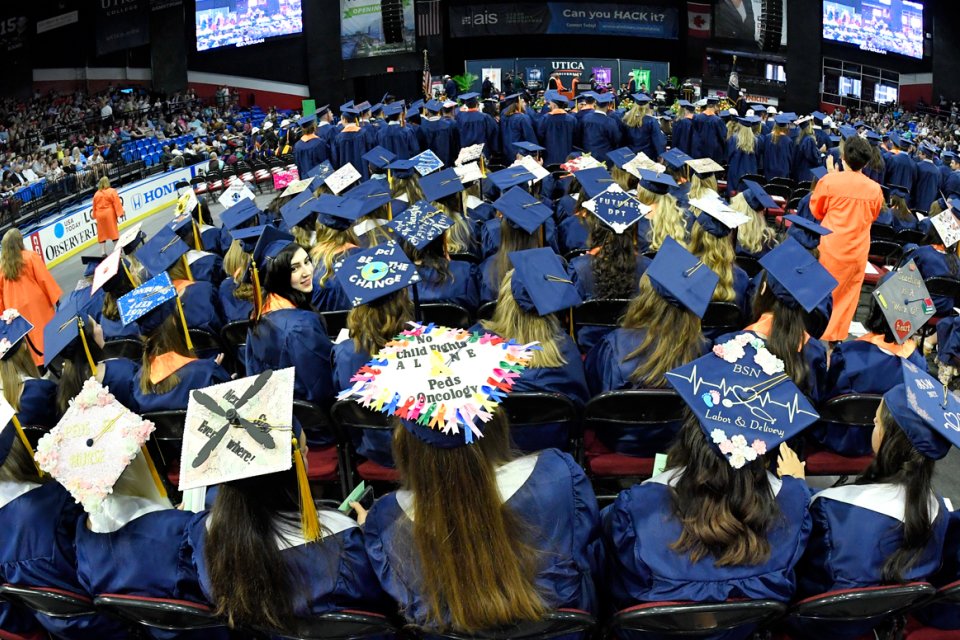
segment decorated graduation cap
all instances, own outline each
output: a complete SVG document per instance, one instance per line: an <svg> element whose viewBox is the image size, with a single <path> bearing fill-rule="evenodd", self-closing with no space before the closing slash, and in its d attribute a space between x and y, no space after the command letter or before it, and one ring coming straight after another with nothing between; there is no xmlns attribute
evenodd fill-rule
<svg viewBox="0 0 960 640"><path fill-rule="evenodd" d="M838 284L836 280L807 249L794 239L789 237L778 246L761 258L759 262L767 272L767 283L771 288L774 295L784 304L791 308L801 307L808 312L812 312L831 294Z"/></svg>
<svg viewBox="0 0 960 640"><path fill-rule="evenodd" d="M654 194L661 195L668 194L670 189L678 186L674 179L669 175L665 173L659 173L645 169L640 169L640 186Z"/></svg>
<svg viewBox="0 0 960 640"><path fill-rule="evenodd" d="M317 220L320 224L338 231L345 231L353 225L361 215L361 201L341 196L329 194L322 194L318 199L313 201L308 205L317 215Z"/></svg>
<svg viewBox="0 0 960 640"><path fill-rule="evenodd" d="M370 164L381 170L385 169L388 164L396 158L396 154L383 147L378 145L363 155L362 158Z"/></svg>
<svg viewBox="0 0 960 640"><path fill-rule="evenodd" d="M167 272L161 273L118 299L117 304L121 320L124 326L137 322L142 334L149 334L159 327L168 316L175 311L179 313L186 343L189 349L193 348L182 306L176 291Z"/></svg>
<svg viewBox="0 0 960 640"><path fill-rule="evenodd" d="M432 150L428 149L410 159L414 162L414 169L422 176L426 176L440 169L445 164Z"/></svg>
<svg viewBox="0 0 960 640"><path fill-rule="evenodd" d="M584 203L584 207L595 215L605 224L618 234L622 234L649 212L651 208L628 194L617 184L613 184L606 190Z"/></svg>
<svg viewBox="0 0 960 640"><path fill-rule="evenodd" d="M410 206L385 226L395 232L417 250L422 250L431 242L441 236L443 232L453 226L453 220L423 199Z"/></svg>
<svg viewBox="0 0 960 640"><path fill-rule="evenodd" d="M329 160L325 160L325 161L313 167L306 172L306 177L309 177L317 179L317 184L323 184L328 176L330 176L335 170Z"/></svg>
<svg viewBox="0 0 960 640"><path fill-rule="evenodd" d="M666 380L680 395L698 421L701 429L707 438L734 469L739 469L777 447L815 422L819 416L810 402L786 373L783 361L771 353L762 339L750 333L740 333L723 343L714 345L713 352L666 373Z"/></svg>
<svg viewBox="0 0 960 640"><path fill-rule="evenodd" d="M427 175L420 179L420 185L424 194L424 198L428 201L436 201L463 191L464 187L460 177L453 167Z"/></svg>
<svg viewBox="0 0 960 640"><path fill-rule="evenodd" d="M748 217L742 213L730 207L720 199L709 195L696 199L691 199L689 205L703 212L696 218L697 223L706 231L712 235L720 238L729 236L732 230L749 221Z"/></svg>
<svg viewBox="0 0 960 640"><path fill-rule="evenodd" d="M333 194L338 195L355 182L361 180L362 176L352 164L348 162L325 178L324 183L330 190Z"/></svg>
<svg viewBox="0 0 960 640"><path fill-rule="evenodd" d="M126 468L142 453L154 480L155 498L165 498L166 494L163 484L144 446L155 429L154 424L126 408L104 387L94 377L86 380L79 394L71 400L69 408L54 428L39 440L35 457L38 466L57 480L88 513L95 514L102 510L104 502Z"/></svg>
<svg viewBox="0 0 960 640"><path fill-rule="evenodd" d="M488 175L488 178L499 190L504 191L512 187L536 180L536 176L523 166L519 165L514 165L495 172Z"/></svg>
<svg viewBox="0 0 960 640"><path fill-rule="evenodd" d="M743 180L743 184L747 187L742 193L743 193L748 205L753 209L757 211L768 209L775 209L779 207L775 200L767 193L763 187L754 181L748 180Z"/></svg>
<svg viewBox="0 0 960 640"><path fill-rule="evenodd" d="M519 306L527 312L534 312L541 316L546 316L581 304L583 300L559 256L550 247L511 252L507 255L514 267L511 289L514 298Z"/></svg>
<svg viewBox="0 0 960 640"><path fill-rule="evenodd" d="M792 224L787 228L787 236L793 238L808 250L812 250L818 247L823 236L831 234L831 230L802 216L795 214L784 215L784 220L788 221Z"/></svg>
<svg viewBox="0 0 960 640"><path fill-rule="evenodd" d="M141 231L142 223L138 222L124 230L120 235L116 243L124 252L128 254L136 250L142 243L146 239L146 235Z"/></svg>
<svg viewBox="0 0 960 640"><path fill-rule="evenodd" d="M223 212L220 217L222 226L230 230L237 228L259 215L260 211L254 202L250 200L244 199Z"/></svg>
<svg viewBox="0 0 960 640"><path fill-rule="evenodd" d="M674 171L678 171L684 168L689 160L692 160L693 158L681 150L676 148L663 152L662 159L668 168Z"/></svg>
<svg viewBox="0 0 960 640"><path fill-rule="evenodd" d="M155 276L164 272L171 267L183 256L189 251L189 247L169 224L161 229L136 252L137 259L141 262L151 275Z"/></svg>
<svg viewBox="0 0 960 640"><path fill-rule="evenodd" d="M510 224L530 234L534 233L552 214L551 210L539 200L520 187L514 187L502 195L493 204L496 209L501 212Z"/></svg>
<svg viewBox="0 0 960 640"><path fill-rule="evenodd" d="M579 182L584 192L590 198L595 198L617 182L604 167L593 167L595 168L584 169L579 171L574 174L574 178Z"/></svg>
<svg viewBox="0 0 960 640"><path fill-rule="evenodd" d="M948 454L951 446L960 446L960 402L956 395L927 373L907 360L901 360L902 382L883 395L883 403L917 451L925 457L936 460L941 459Z"/></svg>
<svg viewBox="0 0 960 640"><path fill-rule="evenodd" d="M310 187L314 179L311 177L305 177L304 179L291 181L280 195L279 198L284 198L290 196L295 196L304 192Z"/></svg>
<svg viewBox="0 0 960 640"><path fill-rule="evenodd" d="M702 176L709 176L724 171L723 167L711 158L701 158L699 159L691 159L686 161L687 167L688 165L695 174Z"/></svg>
<svg viewBox="0 0 960 640"><path fill-rule="evenodd" d="M617 167L621 169L634 158L637 154L635 153L627 147L623 147L611 151L607 153L607 159Z"/></svg>
<svg viewBox="0 0 960 640"><path fill-rule="evenodd" d="M936 308L924 283L922 275L912 259L886 276L872 294L878 305L898 344L902 344L925 324L936 313Z"/></svg>
<svg viewBox="0 0 960 640"><path fill-rule="evenodd" d="M337 270L337 280L354 307L369 303L408 286L419 282L420 278L415 267L396 243L388 243L353 253L345 259Z"/></svg>
<svg viewBox="0 0 960 640"><path fill-rule="evenodd" d="M960 239L960 220L956 218L957 211L954 207L955 200L951 198L948 209L930 218L931 223L937 231L945 247L949 248L956 244Z"/></svg>
<svg viewBox="0 0 960 640"><path fill-rule="evenodd" d="M28 336L29 332L33 330L34 326L14 308L8 308L0 314L0 359L6 359L12 355L15 351L15 347L24 339L29 340Z"/></svg>
<svg viewBox="0 0 960 640"><path fill-rule="evenodd" d="M400 418L404 428L431 446L447 449L473 444L483 436L483 423L488 422L532 358L533 345L523 345L495 335L437 326L412 323L412 327L393 339L351 378L352 386L339 394L338 399L351 399L367 408Z"/></svg>
<svg viewBox="0 0 960 640"><path fill-rule="evenodd" d="M713 296L714 291L719 281L719 276L700 260L668 235L665 239L652 262L645 273L658 294L671 304L678 307L682 307L702 318Z"/></svg>
<svg viewBox="0 0 960 640"><path fill-rule="evenodd" d="M70 298L62 301L57 312L44 327L44 366L49 367L61 356L69 357L72 352L71 348L79 342L83 348L93 375L97 374L97 369L84 333L84 316L75 298Z"/></svg>

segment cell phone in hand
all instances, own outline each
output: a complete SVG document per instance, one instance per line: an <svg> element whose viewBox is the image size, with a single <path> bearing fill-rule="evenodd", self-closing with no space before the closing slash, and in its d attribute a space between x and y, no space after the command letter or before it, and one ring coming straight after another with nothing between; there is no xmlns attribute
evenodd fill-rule
<svg viewBox="0 0 960 640"><path fill-rule="evenodd" d="M368 510L372 507L374 500L374 493L372 487L367 487L362 480L357 486L346 498L337 509L344 513L350 513L353 509L350 503L355 502L359 503L361 507Z"/></svg>

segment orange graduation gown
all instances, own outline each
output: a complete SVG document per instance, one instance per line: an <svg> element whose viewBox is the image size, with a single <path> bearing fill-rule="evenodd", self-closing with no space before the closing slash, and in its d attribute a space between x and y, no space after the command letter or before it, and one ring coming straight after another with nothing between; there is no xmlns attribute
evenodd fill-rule
<svg viewBox="0 0 960 640"><path fill-rule="evenodd" d="M833 233L822 238L820 245L820 262L837 280L838 284L833 293L833 309L829 324L822 337L825 341L838 341L846 338L857 307L869 252L870 238L870 226L877 218L883 205L883 194L879 185L858 171L832 172L819 181L810 199L810 209L814 216Z"/></svg>
<svg viewBox="0 0 960 640"><path fill-rule="evenodd" d="M108 240L116 241L119 237L118 226L118 220L124 213L121 201L116 190L112 188L98 190L93 197L92 208L92 216L97 226L97 237L99 244Z"/></svg>
<svg viewBox="0 0 960 640"><path fill-rule="evenodd" d="M19 278L10 281L0 271L0 311L10 308L17 309L21 315L35 326L29 335L30 341L42 354L43 348L43 329L55 314L55 306L61 295L62 291L52 276L39 255L29 250L23 250L23 267ZM34 361L40 366L44 358L31 350Z"/></svg>

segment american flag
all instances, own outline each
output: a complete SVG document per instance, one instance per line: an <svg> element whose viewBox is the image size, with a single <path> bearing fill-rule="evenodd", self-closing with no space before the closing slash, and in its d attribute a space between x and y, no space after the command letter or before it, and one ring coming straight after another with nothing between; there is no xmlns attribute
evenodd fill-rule
<svg viewBox="0 0 960 640"><path fill-rule="evenodd" d="M437 36L441 35L441 21L440 0L418 0L416 5L417 17L417 32L421 37L426 36Z"/></svg>
<svg viewBox="0 0 960 640"><path fill-rule="evenodd" d="M432 78L429 66L428 57L428 51L424 48L423 55L423 75L422 84L423 94L425 98L430 99L432 96L431 90L432 86Z"/></svg>

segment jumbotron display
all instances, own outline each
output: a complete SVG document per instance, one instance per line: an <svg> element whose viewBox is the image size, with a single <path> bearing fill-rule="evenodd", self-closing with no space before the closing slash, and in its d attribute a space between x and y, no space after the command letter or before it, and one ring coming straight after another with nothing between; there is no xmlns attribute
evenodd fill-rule
<svg viewBox="0 0 960 640"><path fill-rule="evenodd" d="M917 58L923 58L923 4L908 0L823 0L823 31L825 39L855 45L864 50L883 54L892 53Z"/></svg>
<svg viewBox="0 0 960 640"><path fill-rule="evenodd" d="M196 28L197 50L200 51L229 46L237 47L260 43L269 38L302 33L302 21L301 0L196 0Z"/></svg>

